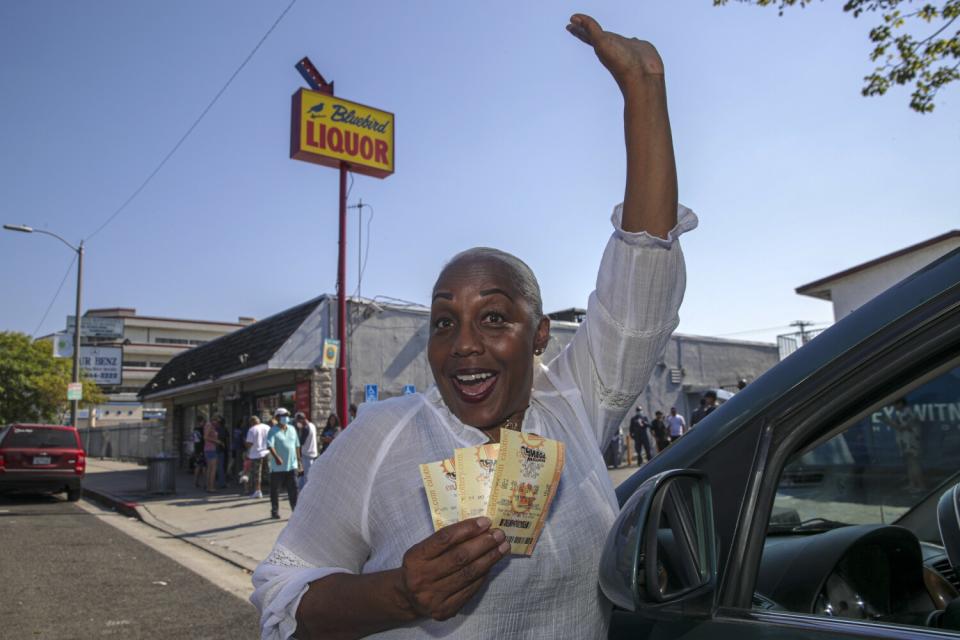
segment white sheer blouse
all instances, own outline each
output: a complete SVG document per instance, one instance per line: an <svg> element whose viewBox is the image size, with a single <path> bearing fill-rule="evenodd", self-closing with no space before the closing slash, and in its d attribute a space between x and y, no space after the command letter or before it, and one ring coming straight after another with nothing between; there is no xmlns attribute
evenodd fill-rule
<svg viewBox="0 0 960 640"><path fill-rule="evenodd" d="M605 250L586 317L569 346L535 373L533 393L521 429L566 442L566 462L552 508L533 557L509 556L494 567L484 588L453 618L443 621L424 620L372 636L377 638L546 639L606 638L610 607L598 588L598 557L619 508L600 450L645 386L676 325L685 286L684 259L676 237L698 225L694 212L680 206L678 223L666 241L643 233L623 232L619 205L611 217L615 230ZM483 444L488 438L479 430L461 423L445 406L435 386L425 392L371 404L314 464L296 510L268 556L253 575L255 590L251 600L260 610L263 639L289 639L296 629L295 612L309 583L339 571L357 574L398 568L407 549L433 533L430 514L417 465L450 457L455 448Z"/></svg>

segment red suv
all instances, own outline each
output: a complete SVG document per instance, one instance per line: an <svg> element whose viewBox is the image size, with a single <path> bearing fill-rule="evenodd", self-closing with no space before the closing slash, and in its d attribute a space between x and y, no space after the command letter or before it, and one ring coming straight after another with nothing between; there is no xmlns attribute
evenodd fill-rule
<svg viewBox="0 0 960 640"><path fill-rule="evenodd" d="M69 501L78 501L81 495L86 463L85 455L77 430L68 426L37 424L13 424L0 429L0 493L11 491L46 491L55 492L66 491Z"/></svg>

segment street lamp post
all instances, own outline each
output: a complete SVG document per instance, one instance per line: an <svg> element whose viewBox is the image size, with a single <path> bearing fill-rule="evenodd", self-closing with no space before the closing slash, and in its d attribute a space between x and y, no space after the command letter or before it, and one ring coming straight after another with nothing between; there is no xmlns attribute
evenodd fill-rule
<svg viewBox="0 0 960 640"><path fill-rule="evenodd" d="M73 342L73 359L72 380L75 384L80 382L80 351L81 317L82 274L83 266L84 247L82 239L78 246L74 246L55 233L43 230L35 229L25 225L16 225L4 224L3 228L10 231L26 233L38 233L51 236L57 239L77 253L77 279L75 309L75 322ZM71 426L77 428L78 400L71 400Z"/></svg>

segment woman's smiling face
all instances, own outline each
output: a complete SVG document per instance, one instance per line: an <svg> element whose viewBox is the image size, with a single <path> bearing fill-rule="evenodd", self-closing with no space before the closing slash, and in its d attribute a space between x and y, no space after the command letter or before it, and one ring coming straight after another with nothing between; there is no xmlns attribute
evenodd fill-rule
<svg viewBox="0 0 960 640"><path fill-rule="evenodd" d="M463 258L448 265L440 275L434 288L431 309L431 330L428 346L428 358L440 393L447 406L463 423L483 429L498 427L507 417L525 409L528 404L532 385L534 350L545 348L549 335L549 320L544 317L538 322L532 316L530 304L519 292L511 268L501 261L490 258Z"/></svg>

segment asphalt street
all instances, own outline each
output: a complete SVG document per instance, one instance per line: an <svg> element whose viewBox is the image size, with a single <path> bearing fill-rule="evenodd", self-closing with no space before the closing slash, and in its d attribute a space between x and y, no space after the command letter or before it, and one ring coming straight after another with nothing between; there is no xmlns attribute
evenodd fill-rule
<svg viewBox="0 0 960 640"><path fill-rule="evenodd" d="M0 496L0 635L4 638L69 639L110 637L155 639L188 638L258 638L257 611L236 592L221 588L116 527L106 523L92 508L68 502L59 496ZM199 569L217 580L216 571L199 564ZM183 542L166 540L166 544L187 546ZM146 525L123 523L128 527Z"/></svg>

